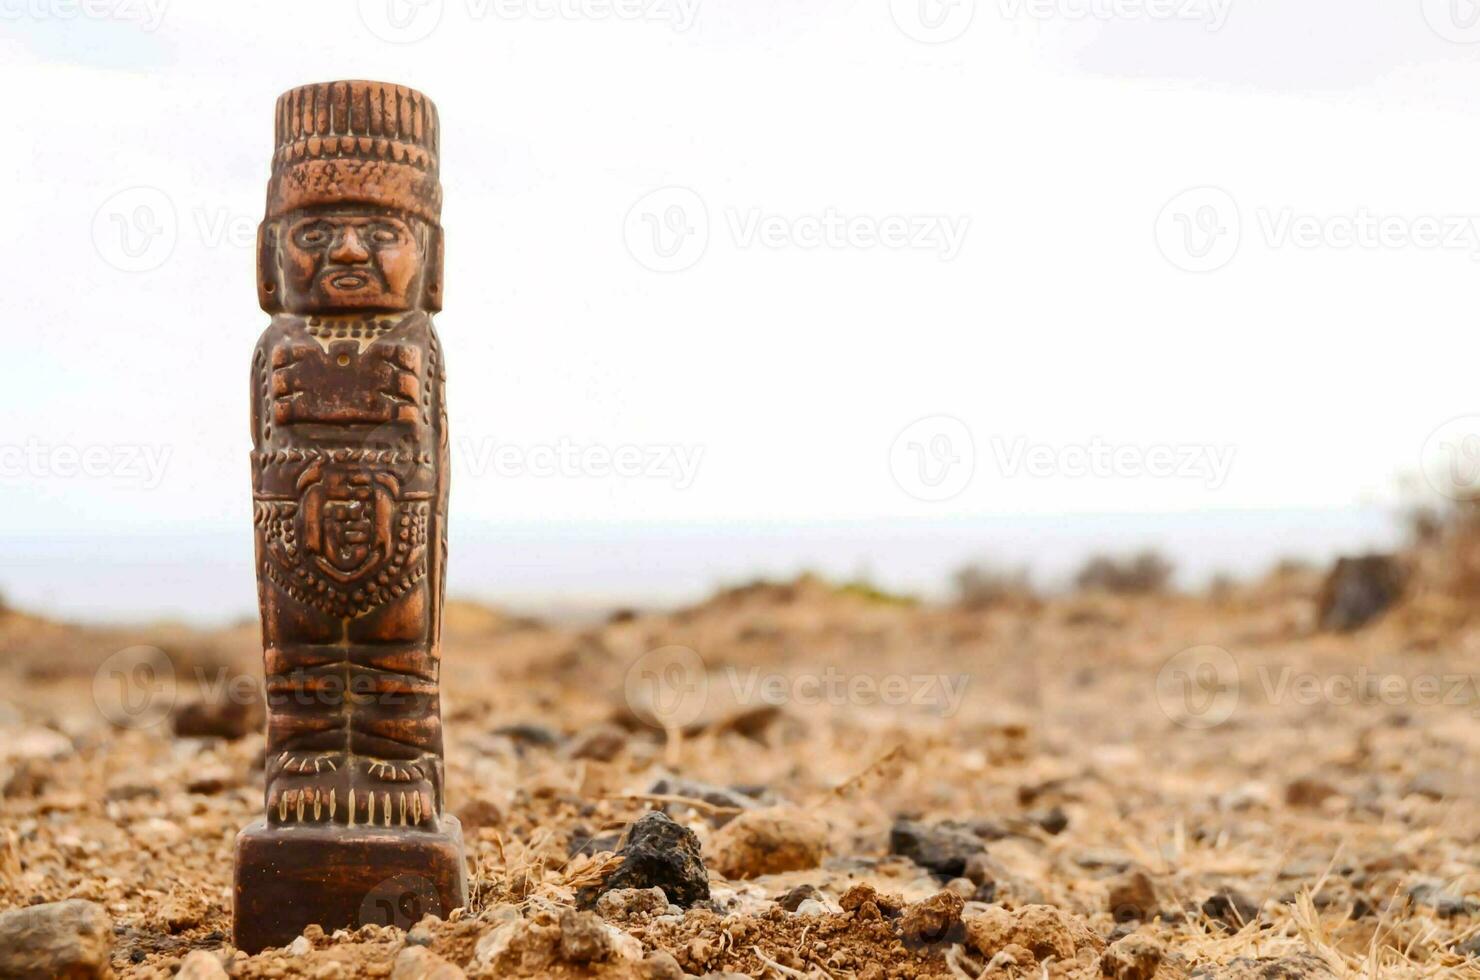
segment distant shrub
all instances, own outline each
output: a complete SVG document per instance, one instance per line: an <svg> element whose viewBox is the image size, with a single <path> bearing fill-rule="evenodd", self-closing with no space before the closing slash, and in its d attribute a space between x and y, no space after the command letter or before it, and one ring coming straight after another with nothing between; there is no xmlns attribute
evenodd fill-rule
<svg viewBox="0 0 1480 980"><path fill-rule="evenodd" d="M974 563L958 569L953 576L958 605L967 609L980 610L1036 598L1027 567L1007 569L984 563Z"/></svg>
<svg viewBox="0 0 1480 980"><path fill-rule="evenodd" d="M1129 558L1121 559L1102 555L1090 557L1075 577L1075 586L1082 591L1097 591L1126 595L1158 594L1167 590L1175 567L1158 552L1147 550Z"/></svg>

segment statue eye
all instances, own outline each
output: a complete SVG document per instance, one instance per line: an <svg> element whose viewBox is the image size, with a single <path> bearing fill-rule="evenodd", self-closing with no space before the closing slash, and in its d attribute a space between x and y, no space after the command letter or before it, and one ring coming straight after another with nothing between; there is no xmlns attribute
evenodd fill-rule
<svg viewBox="0 0 1480 980"><path fill-rule="evenodd" d="M326 245L332 236L328 227L321 223L316 223L304 227L298 230L295 236L297 242L301 247L310 248L317 248Z"/></svg>
<svg viewBox="0 0 1480 980"><path fill-rule="evenodd" d="M377 225L372 227L369 234L371 241L379 245L388 245L393 244L399 241L400 237L395 229L384 225Z"/></svg>

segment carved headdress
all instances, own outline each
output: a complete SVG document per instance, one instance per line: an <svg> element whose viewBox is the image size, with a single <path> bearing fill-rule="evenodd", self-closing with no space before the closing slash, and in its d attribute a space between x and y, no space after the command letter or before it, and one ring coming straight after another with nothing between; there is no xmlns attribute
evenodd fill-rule
<svg viewBox="0 0 1480 980"><path fill-rule="evenodd" d="M439 177L439 124L436 106L420 92L395 84L358 80L310 84L291 89L277 99L275 116L275 146L264 221L259 231L259 298L264 310L278 311L276 253L278 220L298 211L320 207L379 206L425 222L424 260L427 274L424 306L434 311L440 309L442 192Z"/></svg>
<svg viewBox="0 0 1480 980"><path fill-rule="evenodd" d="M274 218L299 209L324 204L364 203L397 209L436 224L440 220L441 192L438 176L438 116L434 105L422 94L404 86L366 81L344 81L306 85L289 91L277 99L273 169L268 192L267 217Z"/></svg>

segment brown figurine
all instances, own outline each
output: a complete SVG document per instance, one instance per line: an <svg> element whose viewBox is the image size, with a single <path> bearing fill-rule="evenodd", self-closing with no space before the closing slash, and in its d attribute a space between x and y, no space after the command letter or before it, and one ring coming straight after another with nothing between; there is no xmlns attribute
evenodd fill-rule
<svg viewBox="0 0 1480 980"><path fill-rule="evenodd" d="M251 409L256 560L268 707L265 819L249 826L238 839L234 913L235 945L250 951L291 942L310 922L332 929L446 914L466 900L459 824L443 812L443 757L439 700L440 625L445 579L449 466L442 355L430 316L441 307L442 242L436 109L421 93L388 83L344 81L303 86L280 96L266 217L259 231L259 301L272 318L253 355Z"/></svg>

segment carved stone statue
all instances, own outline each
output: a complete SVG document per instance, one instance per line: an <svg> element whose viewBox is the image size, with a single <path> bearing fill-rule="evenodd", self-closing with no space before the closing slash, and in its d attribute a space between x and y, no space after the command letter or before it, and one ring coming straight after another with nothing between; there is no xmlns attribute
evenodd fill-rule
<svg viewBox="0 0 1480 980"><path fill-rule="evenodd" d="M273 320L255 347L251 381L252 464L257 567L268 705L266 816L239 837L235 921L237 946L246 949L289 942L311 921L331 929L385 920L367 898L389 880L409 877L418 902L444 914L464 900L461 842L455 819L443 814L443 767L439 693L440 625L445 579L449 465L442 354L430 317L441 306L442 255L437 112L421 93L386 83L348 81L302 86L279 97L266 217L259 231L259 300Z"/></svg>

